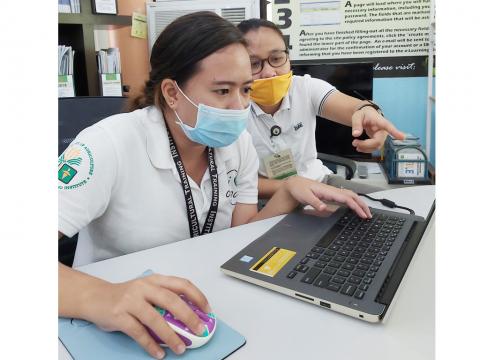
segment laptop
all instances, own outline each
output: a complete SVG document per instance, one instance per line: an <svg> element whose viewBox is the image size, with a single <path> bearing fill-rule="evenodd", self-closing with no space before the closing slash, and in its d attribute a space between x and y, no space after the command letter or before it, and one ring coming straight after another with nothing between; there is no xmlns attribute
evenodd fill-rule
<svg viewBox="0 0 480 360"><path fill-rule="evenodd" d="M434 203L426 219L418 216L371 208L372 219L364 220L355 215L351 210L344 207L339 208L329 216L323 217L308 214L301 210L289 214L264 234L255 240L221 266L221 270L228 275L313 304L328 309L370 322L379 322L385 316L434 210Z"/></svg>

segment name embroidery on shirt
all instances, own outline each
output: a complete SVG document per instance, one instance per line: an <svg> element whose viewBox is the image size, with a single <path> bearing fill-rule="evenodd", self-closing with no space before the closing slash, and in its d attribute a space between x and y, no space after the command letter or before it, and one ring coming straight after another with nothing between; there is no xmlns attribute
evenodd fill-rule
<svg viewBox="0 0 480 360"><path fill-rule="evenodd" d="M229 191L228 189L225 196L230 199L230 203L231 205L235 205L236 204L236 200L235 200L238 195L236 179L238 174L237 170L234 169L229 171L228 170L227 174L229 189Z"/></svg>
<svg viewBox="0 0 480 360"><path fill-rule="evenodd" d="M299 129L303 127L303 123L301 122L297 123L299 124L294 125L294 131L298 131Z"/></svg>

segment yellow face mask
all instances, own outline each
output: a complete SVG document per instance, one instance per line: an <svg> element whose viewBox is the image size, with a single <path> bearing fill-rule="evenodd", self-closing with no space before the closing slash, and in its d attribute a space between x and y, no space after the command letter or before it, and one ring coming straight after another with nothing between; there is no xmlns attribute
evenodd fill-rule
<svg viewBox="0 0 480 360"><path fill-rule="evenodd" d="M291 83L292 75L292 70L286 74L265 79L259 79L254 81L252 85L252 90L250 96L253 101L258 104L268 106L274 105L280 102L287 93Z"/></svg>

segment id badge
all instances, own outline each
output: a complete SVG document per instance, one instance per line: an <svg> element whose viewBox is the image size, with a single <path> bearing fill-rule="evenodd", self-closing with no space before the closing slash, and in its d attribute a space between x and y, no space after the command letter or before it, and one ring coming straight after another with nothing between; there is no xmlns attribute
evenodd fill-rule
<svg viewBox="0 0 480 360"><path fill-rule="evenodd" d="M297 174L297 172L293 155L291 149L287 149L266 157L263 159L265 166L268 178L273 179L283 179Z"/></svg>

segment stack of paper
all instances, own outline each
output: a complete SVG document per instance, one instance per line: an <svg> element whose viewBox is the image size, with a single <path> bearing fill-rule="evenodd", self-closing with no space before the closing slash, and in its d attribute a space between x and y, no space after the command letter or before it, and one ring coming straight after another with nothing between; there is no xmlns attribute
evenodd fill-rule
<svg viewBox="0 0 480 360"><path fill-rule="evenodd" d="M80 7L80 0L58 0L58 12L61 13L79 13L81 12Z"/></svg>
<svg viewBox="0 0 480 360"><path fill-rule="evenodd" d="M100 50L97 53L97 59L98 71L100 75L100 91L102 96L122 96L121 69L120 54L118 48L109 48Z"/></svg>
<svg viewBox="0 0 480 360"><path fill-rule="evenodd" d="M70 0L71 10L72 13L79 13L81 12L80 7L80 0Z"/></svg>
<svg viewBox="0 0 480 360"><path fill-rule="evenodd" d="M110 48L108 49L103 49L97 52L97 58L98 70L100 74L121 74L121 66L119 48Z"/></svg>
<svg viewBox="0 0 480 360"><path fill-rule="evenodd" d="M70 1L68 0L58 0L58 12L61 13L69 13L73 12L71 10Z"/></svg>
<svg viewBox="0 0 480 360"><path fill-rule="evenodd" d="M75 51L73 51L71 46L58 45L58 75L69 75L73 74L73 62Z"/></svg>

